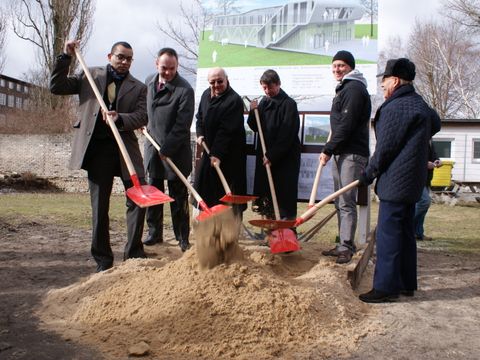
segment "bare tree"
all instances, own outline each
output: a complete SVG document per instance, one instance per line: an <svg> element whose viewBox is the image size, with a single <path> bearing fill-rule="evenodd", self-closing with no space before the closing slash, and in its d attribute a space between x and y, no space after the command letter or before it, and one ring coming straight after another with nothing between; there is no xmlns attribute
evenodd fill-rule
<svg viewBox="0 0 480 360"><path fill-rule="evenodd" d="M443 6L444 10L443 12L445 16L453 20L463 26L474 32L480 32L480 0L444 0Z"/></svg>
<svg viewBox="0 0 480 360"><path fill-rule="evenodd" d="M409 58L417 65L417 73L415 84L418 90L426 100L439 114L442 119L451 118L478 117L480 98L478 91L480 84L480 71L476 64L480 55L479 49L470 39L462 28L457 24L450 21L442 23L416 23L409 40L408 49Z"/></svg>
<svg viewBox="0 0 480 360"><path fill-rule="evenodd" d="M180 3L181 22L175 22L168 18L161 22L157 22L157 29L179 46L179 55L184 61L180 62L179 66L190 73L196 74L196 64L198 60L198 48L200 40L208 26L210 26L215 13L228 14L238 10L234 5L238 0L217 0L216 3L218 11L207 8L202 0L194 0L188 6L183 2Z"/></svg>
<svg viewBox="0 0 480 360"><path fill-rule="evenodd" d="M227 15L236 12L238 12L238 7L235 6L237 0L217 0L216 3L217 3L217 7L220 11L219 10L219 14L223 15Z"/></svg>
<svg viewBox="0 0 480 360"><path fill-rule="evenodd" d="M373 37L374 35L374 24L376 19L377 21L378 17L378 0L361 0L361 3L364 8L365 11L370 18L370 36Z"/></svg>
<svg viewBox="0 0 480 360"><path fill-rule="evenodd" d="M85 46L91 32L94 9L94 0L15 0L12 8L13 30L18 37L31 43L37 48L37 53L40 61L39 65L44 74L48 74L52 68L54 62L55 56L61 53L64 43L67 38L74 38L80 41L81 47Z"/></svg>
<svg viewBox="0 0 480 360"><path fill-rule="evenodd" d="M44 124L51 124L52 128L65 128L65 118L72 118L69 116L61 116L72 112L65 111L72 100L65 97L53 96L48 90L50 72L54 65L55 57L61 53L66 39L73 38L79 40L81 49L85 47L91 32L94 9L94 0L12 0L12 20L14 33L20 38L31 43L37 49L38 65L25 74L27 80L36 85L30 90L30 111L36 111ZM52 124L51 121L60 121L60 124ZM75 65L70 70L74 71Z"/></svg>
<svg viewBox="0 0 480 360"><path fill-rule="evenodd" d="M161 33L165 35L179 46L179 56L185 60L180 62L179 66L190 73L196 74L196 64L198 57L198 47L201 34L210 19L209 12L202 4L201 0L194 0L190 6L186 5L182 2L180 4L180 12L182 21L179 23L174 21L167 17L163 22L158 22L157 27Z"/></svg>
<svg viewBox="0 0 480 360"><path fill-rule="evenodd" d="M7 18L5 13L3 9L1 7L0 10L0 73L2 73L5 65L6 56L5 52L7 23Z"/></svg>

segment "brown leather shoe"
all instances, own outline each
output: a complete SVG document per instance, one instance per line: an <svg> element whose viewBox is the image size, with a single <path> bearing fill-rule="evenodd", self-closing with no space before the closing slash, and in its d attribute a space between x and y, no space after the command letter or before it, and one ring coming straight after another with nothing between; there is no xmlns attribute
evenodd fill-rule
<svg viewBox="0 0 480 360"><path fill-rule="evenodd" d="M339 264L345 264L350 262L353 254L351 250L345 250L341 251L338 251L338 256L336 260L336 263Z"/></svg>
<svg viewBox="0 0 480 360"><path fill-rule="evenodd" d="M333 249L322 251L322 255L327 256L333 256L335 257L339 255L339 252L337 247L334 247Z"/></svg>

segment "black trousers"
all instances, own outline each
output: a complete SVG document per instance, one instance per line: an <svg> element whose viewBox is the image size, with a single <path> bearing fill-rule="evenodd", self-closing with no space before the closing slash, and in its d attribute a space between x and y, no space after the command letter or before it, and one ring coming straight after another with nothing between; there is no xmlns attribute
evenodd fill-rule
<svg viewBox="0 0 480 360"><path fill-rule="evenodd" d="M179 180L174 180L172 181L168 181L168 193L174 200L170 205L173 229L176 239L179 243L185 242L189 242L190 223L189 214L188 192L186 186ZM149 237L158 241L163 241L163 204L161 205L152 206L147 209L146 218L149 230ZM148 183L154 186L164 193L164 180L156 178L149 178Z"/></svg>
<svg viewBox="0 0 480 360"><path fill-rule="evenodd" d="M114 258L110 243L109 224L109 212L110 198L112 190L114 177L120 175L120 156L117 144L113 139L104 139L98 140L92 139L86 155L83 167L87 170L92 212L92 237L91 252L99 268L104 269L110 268L113 264ZM139 207L131 200L127 196L126 200L127 242L124 249L124 260L131 258L146 258L141 240L143 232L145 215L145 209ZM125 189L129 188L133 185L131 181L122 179ZM140 180L144 183L144 179Z"/></svg>

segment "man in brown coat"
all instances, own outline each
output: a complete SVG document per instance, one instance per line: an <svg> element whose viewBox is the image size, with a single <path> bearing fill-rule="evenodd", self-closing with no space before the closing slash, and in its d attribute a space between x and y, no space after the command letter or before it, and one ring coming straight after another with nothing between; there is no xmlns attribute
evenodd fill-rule
<svg viewBox="0 0 480 360"><path fill-rule="evenodd" d="M97 272L111 268L113 264L113 253L110 245L109 226L109 201L115 176L120 176L126 189L132 186L129 174L111 130L106 122L94 93L84 73L69 76L69 68L77 41L70 40L65 43L63 54L59 55L51 74L50 89L54 95L79 95L79 120L74 124L71 160L69 165L71 169L83 169L87 170L92 210L92 223L93 227L91 252L97 264ZM133 50L127 42L116 42L107 57L109 62L107 66L90 68L90 71L104 100L125 144L141 182L144 183L144 172L140 150L134 130L147 124L146 103L146 86L132 76L129 71L133 58ZM145 210L136 205L127 197L127 242L124 252L124 258L146 258L141 240L144 225Z"/></svg>

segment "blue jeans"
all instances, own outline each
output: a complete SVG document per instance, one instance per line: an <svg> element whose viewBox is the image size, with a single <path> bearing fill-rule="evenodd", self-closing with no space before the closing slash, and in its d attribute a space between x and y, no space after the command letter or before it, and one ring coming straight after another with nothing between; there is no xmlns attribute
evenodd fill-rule
<svg viewBox="0 0 480 360"><path fill-rule="evenodd" d="M431 203L431 199L429 189L426 185L423 190L421 197L415 205L415 214L414 219L415 237L422 239L424 235L424 225L425 217L427 213Z"/></svg>

